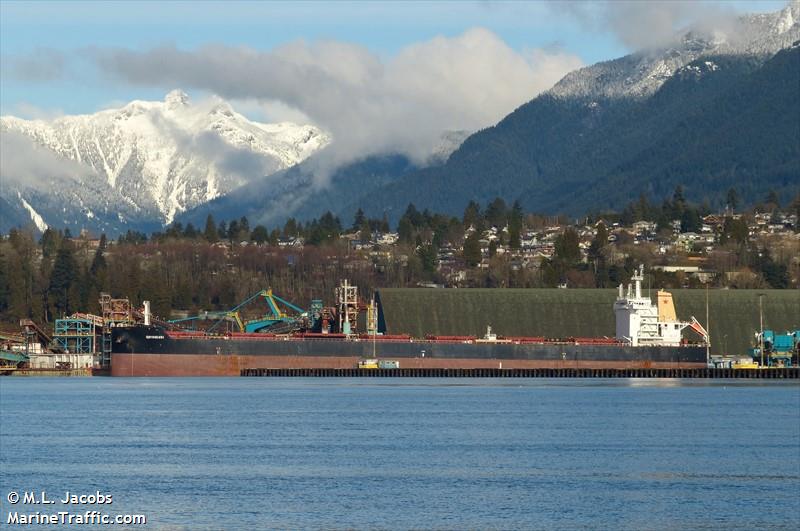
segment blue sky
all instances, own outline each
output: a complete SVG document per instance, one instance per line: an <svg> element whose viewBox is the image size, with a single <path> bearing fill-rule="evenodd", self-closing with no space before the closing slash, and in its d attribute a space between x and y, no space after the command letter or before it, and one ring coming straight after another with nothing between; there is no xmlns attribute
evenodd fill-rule
<svg viewBox="0 0 800 531"><path fill-rule="evenodd" d="M165 46L178 50L192 51L212 44L264 52L301 40L308 44L338 42L361 47L379 61L390 61L415 45L440 37L456 39L471 28L484 28L523 58L538 50L572 57L563 65L588 64L626 54L633 46L624 29L637 27L643 1L625 10L621 3L515 2L254 2L0 2L0 54L3 62L0 83L0 114L33 115L86 113L134 99L162 99L168 83L151 83L110 76L86 56L115 49L142 52ZM703 3L706 12L764 12L780 10L787 2L765 0L712 2ZM694 6L685 6L669 15L675 18L665 22L680 25L698 13ZM18 66L20 62L37 63L27 70ZM644 24L655 22L651 15ZM249 111L259 114L255 105ZM614 18L630 16L630 20Z"/></svg>

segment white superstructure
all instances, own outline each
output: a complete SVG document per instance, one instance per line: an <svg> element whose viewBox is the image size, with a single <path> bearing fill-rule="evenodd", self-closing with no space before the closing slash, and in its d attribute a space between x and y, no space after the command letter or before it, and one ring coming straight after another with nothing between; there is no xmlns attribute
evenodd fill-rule
<svg viewBox="0 0 800 531"><path fill-rule="evenodd" d="M614 304L614 309L616 320L616 338L633 346L645 345L672 346L680 345L682 340L681 332L684 328L691 327L699 333L707 340L707 334L693 317L691 322L682 322L677 320L671 293L664 291L658 290L658 303L654 304L649 297L642 296L641 283L644 277L644 269L642 265L632 278L632 283L628 284L626 292L620 283L618 297Z"/></svg>

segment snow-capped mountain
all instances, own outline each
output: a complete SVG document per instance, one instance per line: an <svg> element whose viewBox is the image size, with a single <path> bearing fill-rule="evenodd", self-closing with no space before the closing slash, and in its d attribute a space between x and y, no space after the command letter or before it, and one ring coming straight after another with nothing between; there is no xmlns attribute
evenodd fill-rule
<svg viewBox="0 0 800 531"><path fill-rule="evenodd" d="M215 99L193 105L185 93L175 89L162 102L134 101L121 108L102 111L91 115L67 116L50 121L30 121L8 116L0 118L4 160L0 170L3 183L0 194L7 203L20 206L39 227L49 224L112 230L118 226L146 224L156 226L168 223L178 214L227 193L256 178L293 166L329 143L328 135L314 126L289 123L265 124L248 120L223 100Z"/></svg>
<svg viewBox="0 0 800 531"><path fill-rule="evenodd" d="M800 169L800 88L798 54L800 50L800 1L777 13L745 17L706 27L738 26L736 33L709 32L713 38L702 38L700 28L672 40L680 44L656 51L641 52L571 72L551 90L520 106L494 126L472 134L440 166L408 171L349 201L350 212L333 211L345 220L359 207L370 217L386 213L394 223L412 202L417 209L459 215L470 200L484 204L498 197L519 201L527 211L578 216L609 210L621 211L643 196L654 204L670 197L679 184L689 200L723 206L726 194L733 187L752 205L772 190L783 198L795 197Z"/></svg>
<svg viewBox="0 0 800 531"><path fill-rule="evenodd" d="M710 24L714 29L694 28L676 37L673 45L653 50L643 50L618 59L598 63L569 73L550 90L549 94L558 97L598 98L647 97L653 94L678 71L700 58L715 55L750 55L764 59L791 45L800 38L800 0L794 0L779 12L764 14L746 15L724 23Z"/></svg>
<svg viewBox="0 0 800 531"><path fill-rule="evenodd" d="M443 164L452 153L457 150L464 140L470 136L472 132L464 130L451 130L443 132L437 144L433 148L428 160L429 165Z"/></svg>

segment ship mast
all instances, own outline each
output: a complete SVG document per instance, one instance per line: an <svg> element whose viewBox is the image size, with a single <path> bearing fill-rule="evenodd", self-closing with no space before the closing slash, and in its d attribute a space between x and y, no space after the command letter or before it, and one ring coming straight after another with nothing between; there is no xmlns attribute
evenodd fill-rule
<svg viewBox="0 0 800 531"><path fill-rule="evenodd" d="M706 283L706 328L705 326L706 334L706 361L708 366L710 359L710 333L709 310L709 294L708 283Z"/></svg>
<svg viewBox="0 0 800 531"><path fill-rule="evenodd" d="M376 356L376 337L378 329L377 307L374 292L367 309L367 330L368 334L372 335L373 357L374 359Z"/></svg>

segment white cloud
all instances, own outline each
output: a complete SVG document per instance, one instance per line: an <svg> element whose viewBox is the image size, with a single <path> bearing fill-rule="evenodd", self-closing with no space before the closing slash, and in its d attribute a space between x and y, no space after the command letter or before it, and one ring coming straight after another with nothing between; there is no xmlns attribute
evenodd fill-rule
<svg viewBox="0 0 800 531"><path fill-rule="evenodd" d="M737 15L732 4L718 1L698 0L607 0L593 3L577 1L557 1L551 0L550 5L552 9L569 13L577 19L584 27L594 31L611 31L631 51L656 48L669 44L679 36L679 31L691 28L706 32L722 31L733 36L737 22Z"/></svg>
<svg viewBox="0 0 800 531"><path fill-rule="evenodd" d="M83 164L61 157L52 151L37 144L24 134L3 129L0 133L0 151L3 155L0 159L0 180L4 183L15 183L26 188L43 189L52 183L67 179L78 181L88 176L97 174L92 168Z"/></svg>
<svg viewBox="0 0 800 531"><path fill-rule="evenodd" d="M519 54L490 31L476 27L456 37L439 37L407 47L391 58L383 59L361 46L333 41L310 42L296 41L266 52L249 48L214 45L188 51L169 46L141 52L124 49L94 49L89 53L99 67L111 77L142 86L168 88L179 87L211 91L227 99L257 101L266 109L287 111L303 116L332 133L335 142L328 154L333 165L378 152L399 151L423 161L444 130L474 130L491 125L523 103L550 87L566 73L582 65L579 57L554 50L534 50Z"/></svg>
<svg viewBox="0 0 800 531"><path fill-rule="evenodd" d="M39 120L50 121L64 116L63 110L58 108L42 108L24 101L22 101L15 104L7 111L4 109L2 114L6 114L29 120Z"/></svg>
<svg viewBox="0 0 800 531"><path fill-rule="evenodd" d="M299 124L314 124L312 119L303 112L280 101L274 100L267 100L263 101L252 98L230 100L231 105L237 111L251 119L264 123L272 123L289 122Z"/></svg>

